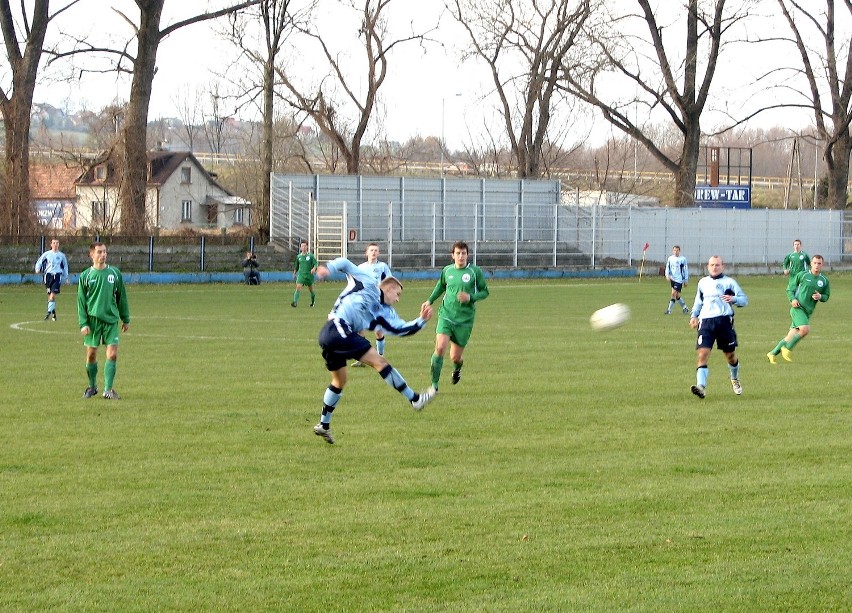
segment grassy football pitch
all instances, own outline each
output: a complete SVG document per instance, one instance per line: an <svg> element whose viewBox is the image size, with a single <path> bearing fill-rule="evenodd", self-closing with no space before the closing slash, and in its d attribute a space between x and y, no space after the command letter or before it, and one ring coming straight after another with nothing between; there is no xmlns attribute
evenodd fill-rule
<svg viewBox="0 0 852 613"><path fill-rule="evenodd" d="M492 279L490 299L481 302L460 385L451 386L448 358L438 398L418 414L371 369L354 369L332 423L338 444L328 445L313 434L328 378L315 339L341 283L319 283L316 309L304 292L298 309L291 309L292 284L129 286L132 327L121 339L116 387L123 400L81 399L86 382L73 285L62 289L56 323L41 321L45 306L43 287L0 287L0 396L0 611L331 611L840 611L852 607L852 379L849 375L852 275L830 273L833 296L816 310L811 334L794 350L794 363L769 364L765 355L789 327L784 277L737 277L751 303L737 314L743 396L733 395L724 356L713 351L706 400L694 398L695 336L683 314L663 315L669 290L664 279L528 281ZM386 355L417 391L428 386L435 320L420 335L388 339ZM628 303L634 316L626 327L596 334L587 323L593 309L615 302ZM412 319L433 283L408 282L398 311ZM684 292L691 307L694 282Z"/></svg>

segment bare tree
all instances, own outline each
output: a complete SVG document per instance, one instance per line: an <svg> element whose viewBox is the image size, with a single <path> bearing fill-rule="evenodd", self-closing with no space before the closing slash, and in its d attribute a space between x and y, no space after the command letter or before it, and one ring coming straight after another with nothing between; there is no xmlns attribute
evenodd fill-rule
<svg viewBox="0 0 852 613"><path fill-rule="evenodd" d="M682 5L686 14L678 13L677 5L667 5L666 16L675 18L668 24L659 22L649 0L635 0L641 13L622 16L602 15L611 26L609 30L599 21L589 33L599 50L598 54L590 55L585 66L566 66L561 84L565 90L598 109L606 120L629 136L639 141L675 178L675 206L693 206L701 136L701 119L707 103L726 32L747 16L746 11L726 11L726 0L715 0L711 3L688 0ZM677 131L680 140L674 145L659 141L643 122L635 110L643 105L651 113L660 111ZM609 87L598 84L612 76L621 80ZM682 51L670 40L674 38L686 41ZM635 92L635 96L623 96L625 91ZM629 34L637 22L636 35Z"/></svg>
<svg viewBox="0 0 852 613"><path fill-rule="evenodd" d="M823 142L823 156L826 165L828 194L826 208L843 209L847 206L847 186L849 178L850 153L852 149L852 134L849 129L852 118L852 52L848 34L837 41L835 0L825 0L822 10L815 6L816 2L805 3L793 0L777 0L792 34L791 42L795 45L801 60L801 66L793 71L796 76L804 76L808 86L806 90L790 86L794 96L804 98L813 110L818 139ZM852 15L852 0L843 0L847 21ZM808 42L814 40L814 34L822 42L822 50Z"/></svg>
<svg viewBox="0 0 852 613"><path fill-rule="evenodd" d="M345 4L360 15L359 37L362 43L364 66L354 71L344 64L342 56L334 50L330 37L325 37L314 29L304 28L301 32L317 45L329 71L314 85L301 85L290 71L278 65L275 69L285 89L284 98L297 114L308 116L327 139L331 148L324 152L329 162L340 156L345 161L347 174L358 174L361 170L362 144L376 110L378 93L386 78L390 51L401 44L414 41L425 42L428 32L414 32L399 38L390 38L387 25L387 9L394 0L346 0ZM301 49L302 54L308 54L308 49ZM317 15L317 19L326 17Z"/></svg>
<svg viewBox="0 0 852 613"><path fill-rule="evenodd" d="M108 54L115 59L115 71L132 74L129 100L123 124L123 149L121 153L120 183L121 223L123 232L130 234L144 233L148 224L146 216L147 162L147 126L150 102L159 44L169 35L184 27L224 16L258 4L262 0L246 0L212 12L205 12L176 22L162 29L160 24L165 0L135 0L139 13L138 22L120 12L121 17L133 28L133 36L122 49L96 47L86 39L77 40L77 47L69 51L55 54L54 60L82 53ZM130 50L133 38L136 42L135 56Z"/></svg>
<svg viewBox="0 0 852 613"><path fill-rule="evenodd" d="M33 228L35 220L30 201L29 176L29 137L34 90L36 85L40 61L44 52L44 41L50 21L80 0L73 0L66 3L53 14L49 14L49 0L34 0L31 15L25 3L20 2L20 14L14 16L9 0L0 0L0 28L3 36L11 82L0 86L0 111L2 111L5 137L4 192L0 206L0 231L5 234L19 235Z"/></svg>
<svg viewBox="0 0 852 613"><path fill-rule="evenodd" d="M453 0L447 7L467 32L471 48L467 55L478 57L488 65L513 155L517 163L517 175L521 178L542 176L548 164L548 155L558 150L560 143L567 135L566 122L554 125L553 118L557 106L563 107L563 116L570 116L570 103L558 86L560 71L582 53L579 49L580 33L592 10L591 0L533 0L521 3L510 0L491 0L485 3L477 0Z"/></svg>
<svg viewBox="0 0 852 613"><path fill-rule="evenodd" d="M303 29L307 26L306 20L315 7L315 1L307 2L294 12L292 0L262 0L255 10L242 14L232 14L226 36L241 52L254 71L240 71L241 78L235 81L236 86L245 93L243 97L260 109L262 124L260 151L261 166L260 173L262 185L259 191L260 201L255 220L262 234L268 234L270 201L271 177L275 164L274 147L276 112L275 105L276 63L283 52L286 40L296 29L299 23ZM295 132L289 132L286 137L295 138ZM255 36L259 24L260 34Z"/></svg>
<svg viewBox="0 0 852 613"><path fill-rule="evenodd" d="M181 89L173 99L178 116L182 123L182 129L184 136L184 140L190 151L195 151L195 142L198 132L198 128L202 121L202 110L201 99L203 95L201 88L197 87L190 90Z"/></svg>
<svg viewBox="0 0 852 613"><path fill-rule="evenodd" d="M220 87L218 82L214 82L211 86L208 92L210 103L211 116L204 121L203 131L209 148L212 153L220 154L225 152L225 148L228 138L227 129L227 123L233 119L232 114L227 112L225 105L225 96L220 93Z"/></svg>

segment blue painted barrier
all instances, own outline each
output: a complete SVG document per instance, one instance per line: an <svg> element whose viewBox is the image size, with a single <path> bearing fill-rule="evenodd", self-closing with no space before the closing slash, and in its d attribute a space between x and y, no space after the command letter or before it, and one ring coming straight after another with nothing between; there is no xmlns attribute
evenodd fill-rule
<svg viewBox="0 0 852 613"><path fill-rule="evenodd" d="M622 269L578 270L556 269L484 269L488 279L551 279L574 278L617 278L637 276L638 270L631 268ZM231 273L215 272L206 273L202 272L173 273L169 272L147 273L124 273L125 284L172 284L245 283L242 272ZM42 276L34 274L0 273L0 285L10 285L31 283L42 284ZM393 274L402 280L433 280L439 277L440 270L395 270ZM273 282L294 283L293 273L288 271L265 271L261 273L261 283ZM76 284L79 278L79 274L73 274L68 276L70 283ZM329 278L333 281L343 280L345 276L336 274Z"/></svg>

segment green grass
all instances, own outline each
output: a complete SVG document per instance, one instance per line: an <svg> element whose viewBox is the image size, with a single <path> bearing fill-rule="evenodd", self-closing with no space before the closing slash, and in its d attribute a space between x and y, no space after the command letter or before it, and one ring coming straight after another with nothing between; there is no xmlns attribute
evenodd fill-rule
<svg viewBox="0 0 852 613"><path fill-rule="evenodd" d="M852 275L834 274L832 301L817 308L811 335L794 350L795 362L769 365L764 354L785 334L789 321L782 277L739 277L752 304L737 313L743 397L733 396L722 353L712 353L707 400L694 398L694 334L683 315L663 316L669 290L664 280L491 281L491 297L481 304L460 385L450 386L448 359L439 397L417 414L371 370L354 370L333 421L337 444L331 447L312 434L328 379L315 337L341 284L319 284L318 308L290 308L292 285L130 286L133 326L121 339L116 384L124 400L81 399L86 382L72 287L59 296L59 322L42 322L44 292L33 285L0 289L0 398L0 611L128 611L572 611L840 611L852 605L848 568L852 567L852 381L848 374ZM387 356L417 390L428 386L435 322L417 336L387 341ZM587 326L592 309L617 301L630 304L634 319L622 329L599 335ZM433 284L409 281L399 311L412 318Z"/></svg>

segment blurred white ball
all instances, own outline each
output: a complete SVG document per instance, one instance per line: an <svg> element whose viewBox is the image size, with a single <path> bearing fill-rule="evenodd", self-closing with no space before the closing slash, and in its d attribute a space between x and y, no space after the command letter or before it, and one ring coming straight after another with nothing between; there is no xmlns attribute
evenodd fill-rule
<svg viewBox="0 0 852 613"><path fill-rule="evenodd" d="M596 311L591 315L590 322L593 329L597 331L605 331L614 329L622 326L629 321L631 315L629 307L625 304L621 303L617 303L602 308Z"/></svg>

